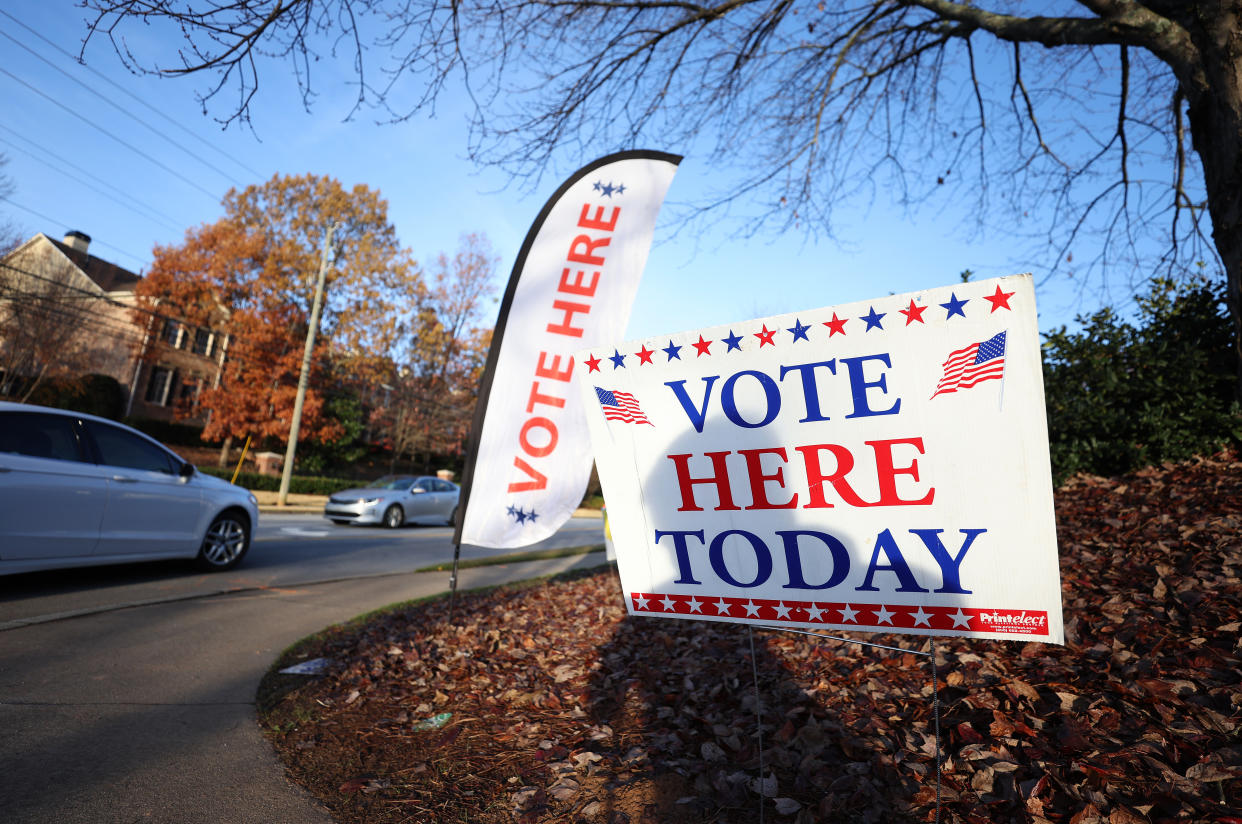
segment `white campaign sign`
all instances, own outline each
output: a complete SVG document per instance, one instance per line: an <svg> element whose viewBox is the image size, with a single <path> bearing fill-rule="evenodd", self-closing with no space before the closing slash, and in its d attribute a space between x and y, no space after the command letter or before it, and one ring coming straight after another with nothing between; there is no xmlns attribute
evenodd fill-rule
<svg viewBox="0 0 1242 824"><path fill-rule="evenodd" d="M576 172L550 199L528 233L505 294L474 424L476 440L464 479L465 515L454 542L494 548L518 547L534 543L555 533L581 503L591 472L590 443L579 398L570 386L573 375L572 353L580 347L614 339L623 333L648 255L657 217L681 157L660 152L630 151L604 157Z"/></svg>
<svg viewBox="0 0 1242 824"><path fill-rule="evenodd" d="M631 614L788 626L1064 643L1057 550L1035 299L1030 275L1018 275L583 350L574 357L625 593Z"/></svg>

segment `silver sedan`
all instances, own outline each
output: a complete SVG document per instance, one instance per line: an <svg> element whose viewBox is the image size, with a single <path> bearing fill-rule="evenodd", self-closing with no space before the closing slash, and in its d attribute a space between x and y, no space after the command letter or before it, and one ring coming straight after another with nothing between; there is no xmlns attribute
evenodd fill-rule
<svg viewBox="0 0 1242 824"><path fill-rule="evenodd" d="M396 528L408 523L450 524L454 522L460 491L457 485L449 481L430 476L391 475L382 477L367 487L350 489L332 494L325 506L324 517L338 524L381 524L389 528Z"/></svg>

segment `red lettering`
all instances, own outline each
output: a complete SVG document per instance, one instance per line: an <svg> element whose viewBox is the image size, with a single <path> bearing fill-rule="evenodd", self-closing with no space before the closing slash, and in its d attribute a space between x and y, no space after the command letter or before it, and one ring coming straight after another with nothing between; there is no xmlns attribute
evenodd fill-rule
<svg viewBox="0 0 1242 824"><path fill-rule="evenodd" d="M570 262L581 263L594 266L600 266L605 262L603 257L595 254L596 246L606 246L610 244L610 238L606 237L593 240L589 235L578 235L573 239L567 258ZM581 247L585 247L585 251L578 251Z"/></svg>
<svg viewBox="0 0 1242 824"><path fill-rule="evenodd" d="M880 494L880 498L873 506L919 505L930 505L934 498L935 488L930 489L923 498L916 500L901 499L896 489L895 474L911 475L914 481L919 481L918 459L912 459L911 465L904 467L894 467L892 448L894 444L908 444L914 446L920 454L924 453L922 438L907 438L864 442L874 450Z"/></svg>
<svg viewBox="0 0 1242 824"><path fill-rule="evenodd" d="M571 381L574 363L572 357L568 358L568 364L562 371L560 367L561 355L551 355L551 365L545 363L545 358L548 357L548 353L540 351L535 371L536 376L564 382Z"/></svg>
<svg viewBox="0 0 1242 824"><path fill-rule="evenodd" d="M851 453L846 447L834 444L819 444L815 445L794 447L802 454L808 482L810 501L802 508L829 508L834 505L827 502L824 492L824 483L830 483L844 502L854 507L865 507L870 505L858 496L844 477L853 469L854 461ZM831 451L836 461L836 470L830 475L825 475L821 466L819 453L824 450Z"/></svg>
<svg viewBox="0 0 1242 824"><path fill-rule="evenodd" d="M558 291L566 293L589 297L594 295L600 276L600 271L593 271L590 285L584 285L583 280L585 274L584 270L578 270L576 278L570 283L569 278L571 269L564 268L559 282Z"/></svg>
<svg viewBox="0 0 1242 824"><path fill-rule="evenodd" d="M547 484L546 477L533 468L519 456L514 456L514 466L526 473L531 480L518 482L511 482L506 490L510 493L543 490Z"/></svg>
<svg viewBox="0 0 1242 824"><path fill-rule="evenodd" d="M573 326L573 314L578 313L589 313L591 306L588 304L574 303L558 300L553 303L554 308L562 311L564 315L562 322L558 324L548 324L546 330L551 333L575 337L582 337L584 329Z"/></svg>
<svg viewBox="0 0 1242 824"><path fill-rule="evenodd" d="M557 408L563 408L565 404L565 400L559 397L545 394L539 392L539 385L538 381L533 381L526 409L527 413L533 412L535 405L540 403Z"/></svg>
<svg viewBox="0 0 1242 824"><path fill-rule="evenodd" d="M697 484L715 484L719 503L715 511L741 509L733 503L725 458L730 451L704 453L712 462L713 474L704 478L690 478L688 461L692 454L667 455L674 462L683 505L677 511L703 511L694 500L693 486Z"/></svg>
<svg viewBox="0 0 1242 824"><path fill-rule="evenodd" d="M594 218L588 218L588 212L591 204L583 204L579 220L577 225L583 228L612 232L615 228L621 208L614 206L611 218L607 221L603 220L604 206L597 206Z"/></svg>
<svg viewBox="0 0 1242 824"><path fill-rule="evenodd" d="M534 417L527 420L520 431L519 442L525 452L535 458L546 456L554 451L558 438L558 432L556 426L550 419L543 417ZM535 446L529 439L530 432L535 429L541 429L547 432L547 443L541 447Z"/></svg>
<svg viewBox="0 0 1242 824"><path fill-rule="evenodd" d="M779 487L784 488L783 467L777 467L774 473L764 475L762 469L762 456L766 454L778 455L782 462L787 462L787 455L784 447L777 448L737 450L739 454L744 456L750 481L752 504L745 509L749 510L782 509L796 508L798 497L795 492L791 500L781 504L773 504L767 499L766 482L775 481Z"/></svg>

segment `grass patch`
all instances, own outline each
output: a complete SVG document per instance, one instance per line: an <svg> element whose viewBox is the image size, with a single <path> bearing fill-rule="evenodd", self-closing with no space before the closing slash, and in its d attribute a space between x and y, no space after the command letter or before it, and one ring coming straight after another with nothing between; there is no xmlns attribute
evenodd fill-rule
<svg viewBox="0 0 1242 824"><path fill-rule="evenodd" d="M537 560L545 560L582 555L605 550L603 543L594 545L533 551L524 553L515 553L474 559L460 560L458 565L459 569L464 569ZM416 569L417 573L451 571L452 567L452 562L446 562Z"/></svg>

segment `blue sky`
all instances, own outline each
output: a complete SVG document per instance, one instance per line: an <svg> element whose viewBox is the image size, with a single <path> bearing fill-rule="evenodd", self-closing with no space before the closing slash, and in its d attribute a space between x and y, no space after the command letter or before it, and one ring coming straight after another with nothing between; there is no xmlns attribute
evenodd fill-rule
<svg viewBox="0 0 1242 824"><path fill-rule="evenodd" d="M252 130L236 126L223 130L195 100L204 79L162 79L128 73L103 40L91 43L85 68L73 61L85 32L84 13L69 0L21 0L5 3L0 20L0 96L6 116L0 124L0 147L16 190L0 211L27 236L39 230L57 238L72 228L91 235L94 254L140 272L150 264L152 245L179 242L186 228L220 217L220 199L229 187L265 180L274 174L328 174L347 184L364 183L383 192L402 242L423 262L453 251L461 233L485 233L498 256L497 285L502 288L530 222L570 168L545 176L535 191L522 191L497 170L477 168L465 159L467 123L448 95L434 120L422 117L398 124L376 125L367 113L343 123L352 95L342 80L322 70L314 110L306 114L291 78L280 67L265 74ZM883 191L872 204L858 204L837 242L811 239L799 233L741 236L724 224L697 234L659 229L625 337L635 338L951 284L965 268L980 278L1032 271L1040 282L1040 261L1014 256L1019 246L999 231L975 237L969 216L952 208L925 209L908 214L884 200ZM1047 330L1099 306L1100 298L1080 300L1071 283L1057 279L1039 290L1040 329ZM727 175L690 154L683 160L668 197L670 207L690 201ZM581 160L580 166L611 149L605 146ZM652 149L683 153L683 147L648 145Z"/></svg>

